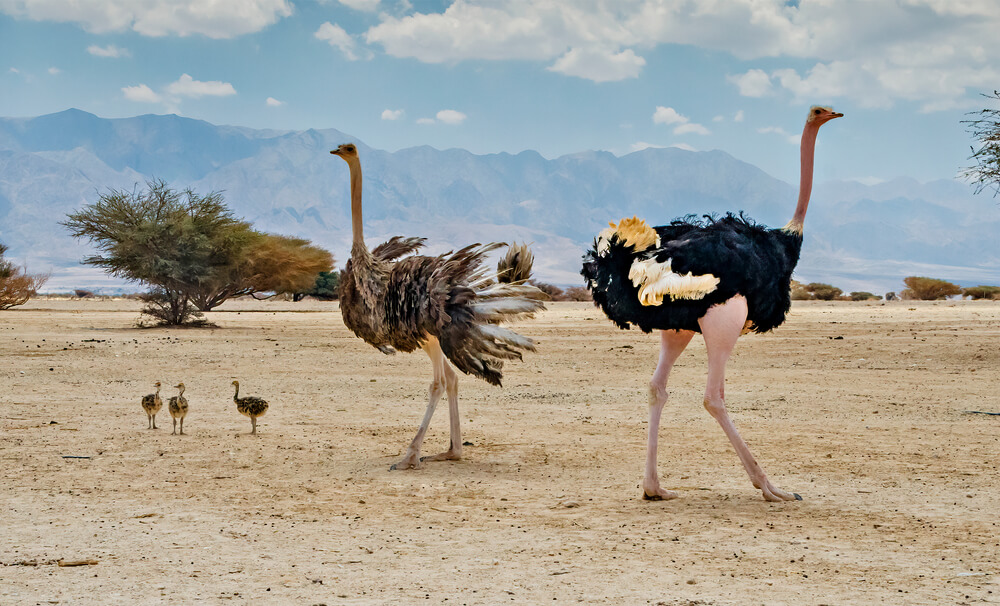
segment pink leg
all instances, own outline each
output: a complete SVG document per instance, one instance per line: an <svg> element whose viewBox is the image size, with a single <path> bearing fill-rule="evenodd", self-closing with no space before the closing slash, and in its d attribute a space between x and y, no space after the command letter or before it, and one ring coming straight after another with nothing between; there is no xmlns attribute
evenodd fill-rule
<svg viewBox="0 0 1000 606"><path fill-rule="evenodd" d="M438 342L436 338L430 337L423 347L431 359L433 367L434 377L429 389L429 399L426 411L417 433L409 446L402 459L391 466L389 470L406 469L411 468L416 469L421 467L420 449L438 402L447 389L446 370L446 360ZM457 377L455 383L455 414L453 423L457 423Z"/></svg>
<svg viewBox="0 0 1000 606"><path fill-rule="evenodd" d="M675 362L695 334L691 331L670 330L661 332L661 350L658 364L649 385L649 417L646 465L643 483L643 499L650 500L672 499L679 496L676 492L665 490L660 487L657 468L658 431L662 410L668 398L666 387L669 374Z"/></svg>
<svg viewBox="0 0 1000 606"><path fill-rule="evenodd" d="M746 300L741 296L737 296L724 303L711 308L699 321L705 341L708 357L708 378L704 406L720 425L735 449L755 488L762 490L764 498L769 501L776 501L802 499L798 495L786 492L776 487L769 481L731 420L725 407L724 394L724 379L726 363L744 326L748 313Z"/></svg>
<svg viewBox="0 0 1000 606"><path fill-rule="evenodd" d="M423 461L460 460L462 455L462 443L458 405L458 377L452 368L448 365L447 361L443 360L445 384L449 402L450 440L449 450L439 454L422 458Z"/></svg>

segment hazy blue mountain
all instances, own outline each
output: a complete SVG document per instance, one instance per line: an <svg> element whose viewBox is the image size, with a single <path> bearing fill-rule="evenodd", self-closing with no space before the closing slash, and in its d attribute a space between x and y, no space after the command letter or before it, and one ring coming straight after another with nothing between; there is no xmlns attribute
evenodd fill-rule
<svg viewBox="0 0 1000 606"><path fill-rule="evenodd" d="M694 152L678 149L649 149L619 157L606 152L583 152L549 160L532 151L479 155L460 149L439 150L425 146L391 152L374 149L338 130L277 131L221 126L173 115L107 119L74 109L35 118L0 119L0 240L11 247L10 255L27 263L31 271L52 271L51 290L112 285L99 271L78 264L90 247L70 238L57 222L110 188L132 188L153 177L202 192L220 190L235 211L265 230L308 237L333 251L340 265L348 257L350 234L348 173L343 162L327 153L341 142L354 141L360 146L365 174L365 232L372 245L393 234L429 236L431 253L477 241L522 240L534 242L539 278L560 284L577 284L581 252L608 221L635 214L659 225L677 216L742 210L762 223L780 226L792 215L797 187L772 178L757 168L720 151ZM800 280L829 282L848 290L900 290L902 277L919 273L966 283L1000 283L1000 258L994 237L1000 227L1000 209L990 196L973 196L969 185L954 181L918 182L908 178L872 185L850 182L817 183L807 222L807 241L797 275Z"/></svg>

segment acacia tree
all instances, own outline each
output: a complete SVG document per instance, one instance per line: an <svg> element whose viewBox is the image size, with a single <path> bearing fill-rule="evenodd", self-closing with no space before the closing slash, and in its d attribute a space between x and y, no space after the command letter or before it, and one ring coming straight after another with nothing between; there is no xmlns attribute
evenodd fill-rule
<svg viewBox="0 0 1000 606"><path fill-rule="evenodd" d="M49 276L33 275L27 274L24 269L16 266L4 258L4 255L9 248L0 242L0 310L24 304L37 293L37 289L43 285Z"/></svg>
<svg viewBox="0 0 1000 606"><path fill-rule="evenodd" d="M964 170L963 175L974 184L976 194L987 188L994 188L994 195L1000 194L1000 109L993 109L987 108L973 113L974 119L963 121L969 132L980 144L978 149L973 145L971 159L977 164ZM987 99L1000 101L1000 91L994 90L992 95L984 94Z"/></svg>
<svg viewBox="0 0 1000 606"><path fill-rule="evenodd" d="M111 275L149 285L152 290L142 297L146 304L142 312L165 324L183 324L200 317L199 309L209 310L233 296L271 290L279 293L288 284L299 284L298 273L311 271L310 280L320 269L329 269L333 260L326 251L310 246L303 240L257 232L246 222L235 218L218 191L200 197L190 189L176 193L162 180L148 181L146 190L113 190L79 212L70 214L64 224L75 237L89 239L102 254L83 259L85 264L102 267Z"/></svg>
<svg viewBox="0 0 1000 606"><path fill-rule="evenodd" d="M249 295L258 298L286 293L298 293L315 285L317 275L331 269L334 260L328 251L312 245L306 239L263 233L254 231L243 249L238 251L225 271L219 271L201 282L190 298L200 311L208 311L232 297Z"/></svg>
<svg viewBox="0 0 1000 606"><path fill-rule="evenodd" d="M900 293L900 297L904 299L933 300L940 300L952 295L962 294L962 289L958 286L944 280L925 277L911 276L903 279L908 288L904 290Z"/></svg>

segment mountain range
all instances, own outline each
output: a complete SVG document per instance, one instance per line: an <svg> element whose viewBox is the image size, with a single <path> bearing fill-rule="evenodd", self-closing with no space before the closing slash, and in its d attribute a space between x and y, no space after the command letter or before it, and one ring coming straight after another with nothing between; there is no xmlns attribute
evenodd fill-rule
<svg viewBox="0 0 1000 606"><path fill-rule="evenodd" d="M141 188L149 178L163 179L176 189L192 188L197 192L221 191L230 207L261 230L305 237L333 252L340 267L350 251L349 185L346 166L327 152L347 140L358 144L364 172L366 234L372 246L394 234L428 236L428 251L434 254L475 242L518 240L534 244L537 278L560 285L578 285L581 253L608 221L638 214L655 225L683 215L742 211L762 223L782 226L792 214L797 188L723 152L654 147L621 156L593 150L548 160L534 151L477 155L461 149L439 150L425 146L390 152L371 148L355 137L336 130L277 131L218 125L174 115L148 115L108 120L80 110L72 110L31 118L0 118L0 241L11 247L7 255L36 273L52 273L45 290L64 291L74 288L118 290L124 285L79 262L93 250L87 243L73 240L59 223L68 214L113 189ZM806 222L806 241L795 279L831 283L846 290L900 291L905 275L924 275L948 279L964 285L1000 284L1000 256L995 238L1000 224L1000 205L987 195L974 195L968 183L943 180L926 182L903 178L872 185L851 181L817 183Z"/></svg>

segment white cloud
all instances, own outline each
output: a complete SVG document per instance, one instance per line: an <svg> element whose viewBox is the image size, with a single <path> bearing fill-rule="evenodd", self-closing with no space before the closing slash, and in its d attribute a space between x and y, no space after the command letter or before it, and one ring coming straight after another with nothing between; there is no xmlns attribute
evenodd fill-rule
<svg viewBox="0 0 1000 606"><path fill-rule="evenodd" d="M420 118L416 120L416 123L422 125L431 125L436 123L436 122L433 118L429 118L423 117L425 118Z"/></svg>
<svg viewBox="0 0 1000 606"><path fill-rule="evenodd" d="M688 0L632 0L617 2L566 0L453 0L443 12L411 13L398 17L385 14L365 35L368 43L381 45L390 56L415 58L427 63L452 63L467 60L523 60L549 62L551 70L602 82L636 76L644 61L635 51L665 44L687 45L729 54L743 61L767 60L768 70L756 67L730 78L744 96L757 97L782 93L808 103L827 102L842 97L867 106L886 107L900 100L919 102L925 111L955 107L975 99L975 92L994 89L1000 78L1000 66L994 59L1000 55L1000 2L989 0L838 0L735 0L699 2Z"/></svg>
<svg viewBox="0 0 1000 606"><path fill-rule="evenodd" d="M9 70L10 73L19 74L20 74L20 70L15 67L10 67Z"/></svg>
<svg viewBox="0 0 1000 606"><path fill-rule="evenodd" d="M51 67L46 71L51 75L57 75L62 72L59 68L55 67Z"/></svg>
<svg viewBox="0 0 1000 606"><path fill-rule="evenodd" d="M397 120L401 118L404 112L403 110L395 110L385 109L381 114L381 119L384 120L393 121Z"/></svg>
<svg viewBox="0 0 1000 606"><path fill-rule="evenodd" d="M379 7L380 0L338 0L341 4L358 11L369 12L374 12Z"/></svg>
<svg viewBox="0 0 1000 606"><path fill-rule="evenodd" d="M657 124L682 124L689 121L688 117L683 116L671 107L657 106L653 116L653 122Z"/></svg>
<svg viewBox="0 0 1000 606"><path fill-rule="evenodd" d="M772 92L772 85L770 76L762 70L758 69L752 69L741 75L731 75L726 78L738 87L740 95L748 97L764 97Z"/></svg>
<svg viewBox="0 0 1000 606"><path fill-rule="evenodd" d="M348 60L353 61L358 58L355 52L356 45L354 39L342 28L339 25L328 22L324 22L314 34L316 38L327 42L332 46L338 48Z"/></svg>
<svg viewBox="0 0 1000 606"><path fill-rule="evenodd" d="M657 106L652 119L655 124L676 125L672 134L679 135L691 133L703 135L707 135L711 134L709 130L701 124L690 122L689 118L679 113L671 107Z"/></svg>
<svg viewBox="0 0 1000 606"><path fill-rule="evenodd" d="M285 102L276 99L272 97L267 97L265 102L267 106L272 107L279 107L285 105Z"/></svg>
<svg viewBox="0 0 1000 606"><path fill-rule="evenodd" d="M168 94L181 97L198 98L205 96L226 96L235 95L236 91L230 83L218 81L201 81L195 80L189 75L185 73L176 81L168 85L165 90Z"/></svg>
<svg viewBox="0 0 1000 606"><path fill-rule="evenodd" d="M690 133L702 135L711 135L710 131L704 126L700 124L687 122L687 123L679 125L673 130L673 134L678 135L686 134Z"/></svg>
<svg viewBox="0 0 1000 606"><path fill-rule="evenodd" d="M693 152L698 150L694 147L685 143L676 143L667 147L681 149L687 151L691 151Z"/></svg>
<svg viewBox="0 0 1000 606"><path fill-rule="evenodd" d="M646 63L645 59L636 55L630 48L620 51L612 50L572 48L559 58L548 70L599 82L619 81L625 79L638 77L641 69Z"/></svg>
<svg viewBox="0 0 1000 606"><path fill-rule="evenodd" d="M92 33L132 30L142 35L156 37L170 35L202 35L212 38L228 38L258 31L293 13L290 0L214 0L207 2L200 0L144 0L140 2L133 0L0 0L0 12L37 21L50 21L75 23Z"/></svg>
<svg viewBox="0 0 1000 606"><path fill-rule="evenodd" d="M131 101L146 103L157 103L162 100L160 95L154 92L151 88L144 84L140 84L136 86L124 87L121 89L124 94L125 98Z"/></svg>
<svg viewBox="0 0 1000 606"><path fill-rule="evenodd" d="M735 114L733 118L733 121L739 123L739 122L743 122L745 118L744 111L742 110L738 110Z"/></svg>
<svg viewBox="0 0 1000 606"><path fill-rule="evenodd" d="M110 44L105 47L100 47L96 45L88 46L87 51L94 56L106 58L118 58L131 56L129 50L124 48L120 48L112 44Z"/></svg>
<svg viewBox="0 0 1000 606"><path fill-rule="evenodd" d="M726 119L721 115L717 115L712 118L713 123L714 122L722 122Z"/></svg>
<svg viewBox="0 0 1000 606"><path fill-rule="evenodd" d="M450 109L447 109L437 112L436 117L438 121L447 124L455 125L460 124L465 121L467 117L465 113Z"/></svg>
<svg viewBox="0 0 1000 606"><path fill-rule="evenodd" d="M801 134L789 134L784 128L777 126L770 126L768 127L757 128L757 132L763 134L775 134L786 139L786 141L792 144L799 144L801 140Z"/></svg>

